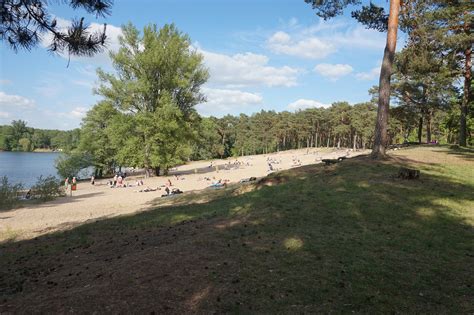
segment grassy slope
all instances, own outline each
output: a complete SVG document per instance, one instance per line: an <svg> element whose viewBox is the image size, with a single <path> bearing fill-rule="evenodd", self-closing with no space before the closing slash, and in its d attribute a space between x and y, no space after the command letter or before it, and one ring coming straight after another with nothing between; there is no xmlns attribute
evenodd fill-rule
<svg viewBox="0 0 474 315"><path fill-rule="evenodd" d="M345 312L473 313L474 307L474 153L467 151L451 151L445 148L426 147L399 151L387 162L374 162L366 158L358 158L328 167L317 165L287 171L273 176L284 183L272 186L256 185L234 186L224 190L179 196L172 205L163 204L163 200L156 200L157 209L132 216L101 221L33 240L7 243L0 248L0 311L116 311L195 312L248 312L285 313L326 311ZM420 181L405 181L392 178L401 164L415 166L423 171Z"/></svg>

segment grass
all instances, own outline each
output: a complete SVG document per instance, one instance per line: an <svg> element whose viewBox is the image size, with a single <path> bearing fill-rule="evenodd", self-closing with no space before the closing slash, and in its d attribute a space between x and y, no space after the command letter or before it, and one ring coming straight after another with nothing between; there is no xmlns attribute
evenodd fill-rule
<svg viewBox="0 0 474 315"><path fill-rule="evenodd" d="M474 152L454 150L443 147L422 147L395 152L387 161L375 162L365 158L350 159L333 166L308 166L275 174L258 184L229 187L224 190L212 190L165 200L158 199L150 205L154 210L134 215L100 221L32 240L5 243L0 249L0 312L74 312L242 313L307 313L324 312L349 313L474 313L474 192ZM400 165L421 169L421 180L398 180L395 176Z"/></svg>

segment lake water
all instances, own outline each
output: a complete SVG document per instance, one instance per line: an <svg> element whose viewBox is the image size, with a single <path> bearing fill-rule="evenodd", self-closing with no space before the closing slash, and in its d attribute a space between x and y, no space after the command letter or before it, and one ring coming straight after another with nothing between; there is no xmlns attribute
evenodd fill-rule
<svg viewBox="0 0 474 315"><path fill-rule="evenodd" d="M0 152L0 177L7 176L10 183L21 183L26 187L31 187L40 175L47 176L51 175L59 177L55 168L54 163L59 154L60 153L43 153L21 152Z"/></svg>

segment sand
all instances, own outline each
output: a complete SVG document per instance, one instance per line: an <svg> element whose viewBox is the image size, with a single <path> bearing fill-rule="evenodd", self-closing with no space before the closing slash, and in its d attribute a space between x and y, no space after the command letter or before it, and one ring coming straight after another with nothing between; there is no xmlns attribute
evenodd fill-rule
<svg viewBox="0 0 474 315"><path fill-rule="evenodd" d="M88 221L101 219L153 209L150 204L165 193L163 186L169 179L174 187L186 192L201 190L210 186L212 182L220 179L235 183L245 178L266 176L270 173L267 160L271 159L278 163L272 164L274 171L288 169L299 166L320 163L323 158L337 158L343 156L351 157L368 153L368 151L359 151L313 148L309 149L292 150L263 155L258 155L218 160L192 162L172 169L169 176L165 176L145 178L131 174L126 179L127 184L135 185L136 179L142 179L145 186L120 188L111 188L106 184L108 180L98 180L95 185L85 182L79 182L77 191L73 192L72 196L62 197L50 202L42 203L0 213L0 241L13 238L18 239L26 239L60 230L68 229ZM148 192L137 192L148 187L159 190ZM237 161L240 162L238 166L233 164Z"/></svg>

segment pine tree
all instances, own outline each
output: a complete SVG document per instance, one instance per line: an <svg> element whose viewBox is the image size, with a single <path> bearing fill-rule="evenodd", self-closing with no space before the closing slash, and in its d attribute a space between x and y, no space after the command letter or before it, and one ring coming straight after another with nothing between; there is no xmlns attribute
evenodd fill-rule
<svg viewBox="0 0 474 315"><path fill-rule="evenodd" d="M29 50L38 45L42 37L46 34L52 35L52 39L49 45L49 51L60 53L65 53L70 56L91 56L103 50L106 43L106 27L105 23L102 31L91 33L83 18L72 21L71 25L64 27L58 23L57 19L48 12L47 0L2 0L0 3L0 40L6 42L12 49L16 51L20 48ZM74 9L83 9L87 12L99 16L105 16L109 14L112 4L112 0L68 0L68 5Z"/></svg>

